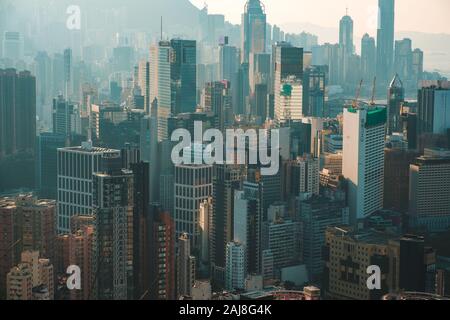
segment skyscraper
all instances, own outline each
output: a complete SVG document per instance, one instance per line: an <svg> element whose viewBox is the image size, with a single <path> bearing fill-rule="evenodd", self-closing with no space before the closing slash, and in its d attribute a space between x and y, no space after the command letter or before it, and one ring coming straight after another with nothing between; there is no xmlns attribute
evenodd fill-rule
<svg viewBox="0 0 450 320"><path fill-rule="evenodd" d="M387 125L388 129L387 131L390 136L393 132L400 132L401 130L400 115L401 117L401 108L405 98L405 90L398 74L397 73L392 80L389 86L388 93L388 123Z"/></svg>
<svg viewBox="0 0 450 320"><path fill-rule="evenodd" d="M248 0L245 6L245 10L242 16L242 42L243 40L241 61L244 63L249 63L251 54L264 53L266 49L266 17L264 5L258 0Z"/></svg>
<svg viewBox="0 0 450 320"><path fill-rule="evenodd" d="M370 108L350 108L344 109L344 122L343 175L347 180L348 184L348 198L350 210L350 218L353 223L358 219L363 219L383 207L384 160L385 130L387 115L387 110L383 107L372 107Z"/></svg>
<svg viewBox="0 0 450 320"><path fill-rule="evenodd" d="M450 128L450 82L446 81L433 81L429 82L424 82L418 92L418 132L419 136L426 133L439 134L445 134L447 129Z"/></svg>
<svg viewBox="0 0 450 320"><path fill-rule="evenodd" d="M379 0L378 4L379 8L379 22L377 34L377 79L383 83L387 83L388 79L392 77L394 57L394 39L395 17L395 0Z"/></svg>
<svg viewBox="0 0 450 320"><path fill-rule="evenodd" d="M195 257L191 253L191 241L187 233L182 233L178 239L177 269L177 298L184 296L191 296L193 286L195 282L196 267L196 261Z"/></svg>
<svg viewBox="0 0 450 320"><path fill-rule="evenodd" d="M112 163L104 170L93 174L92 189L92 200L94 221L94 265L93 269L95 274L94 292L97 299L104 300L123 300L132 299L133 295L133 192L133 173L125 169L120 169L120 159L110 159Z"/></svg>
<svg viewBox="0 0 450 320"><path fill-rule="evenodd" d="M394 70L399 76L399 77L405 81L409 81L412 77L413 60L412 49L412 43L411 39L406 39L395 41L395 49L394 66Z"/></svg>
<svg viewBox="0 0 450 320"><path fill-rule="evenodd" d="M245 289L245 282L247 271L246 273L245 254L246 250L244 246L237 242L231 242L227 244L226 251L225 289L230 291L243 290Z"/></svg>
<svg viewBox="0 0 450 320"><path fill-rule="evenodd" d="M197 101L196 80L197 82L196 67L197 60L196 53L196 41L187 40L174 39L170 41L163 41L159 42L158 50L152 49L151 53L150 69L156 65L156 58L151 56L157 52L157 75L154 74L155 70L149 75L150 79L150 86L153 87L153 82L157 79L157 92L150 91L150 100L156 92L158 99L158 137L160 141L167 139L168 135L167 119L172 115L176 115L182 113L195 112Z"/></svg>
<svg viewBox="0 0 450 320"><path fill-rule="evenodd" d="M376 73L376 64L377 52L375 40L372 36L371 38L366 32L363 37L361 43L361 68L362 76L364 80L370 82L375 77Z"/></svg>
<svg viewBox="0 0 450 320"><path fill-rule="evenodd" d="M344 49L345 54L348 55L352 55L354 52L353 31L353 21L351 17L347 14L340 20L339 39L339 43Z"/></svg>
<svg viewBox="0 0 450 320"><path fill-rule="evenodd" d="M200 204L212 196L212 166L208 165L177 165L175 168L175 200L174 217L176 228L176 232L177 238L186 233L192 242L192 248L199 248L200 244L199 215Z"/></svg>
<svg viewBox="0 0 450 320"><path fill-rule="evenodd" d="M36 81L29 71L25 71L17 73L15 69L0 69L0 158L20 152L28 152L34 155L36 132Z"/></svg>
<svg viewBox="0 0 450 320"><path fill-rule="evenodd" d="M426 150L430 154L417 158L410 166L409 209L410 219L413 226L424 226L431 232L446 231L450 225L450 197L448 196L450 191L450 160L449 151L442 153L439 150Z"/></svg>
<svg viewBox="0 0 450 320"><path fill-rule="evenodd" d="M92 214L92 190L93 174L97 172L102 172L105 168L107 158L115 158L120 159L120 151L110 149L93 147L88 143L84 143L83 146L58 149L58 161L57 168L58 176L57 184L58 192L57 196L58 204L58 220L57 224L59 233L69 232L70 228L70 218L74 215L88 215Z"/></svg>

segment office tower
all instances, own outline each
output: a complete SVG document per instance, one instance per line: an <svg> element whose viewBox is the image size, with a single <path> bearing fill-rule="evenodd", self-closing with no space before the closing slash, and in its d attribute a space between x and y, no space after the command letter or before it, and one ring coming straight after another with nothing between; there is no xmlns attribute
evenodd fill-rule
<svg viewBox="0 0 450 320"><path fill-rule="evenodd" d="M17 266L13 267L6 277L7 289L7 300L54 300L54 280L53 265L51 264L49 259L40 259L39 251L22 251L20 262Z"/></svg>
<svg viewBox="0 0 450 320"><path fill-rule="evenodd" d="M341 60L343 64L344 72L344 80L349 79L349 74L352 68L356 67L350 64L350 58L354 53L353 30L353 21L351 17L347 14L340 20L339 37L339 44L343 50L343 55L341 56Z"/></svg>
<svg viewBox="0 0 450 320"><path fill-rule="evenodd" d="M265 252L269 251L273 258L273 273L276 279L280 279L281 273L281 269L297 264L300 260L299 243L299 223L286 217L286 214L272 214L274 215L269 214L268 220L263 225L262 241L263 245L263 249ZM269 212L276 207L277 203L269 208ZM285 205L281 206L285 209Z"/></svg>
<svg viewBox="0 0 450 320"><path fill-rule="evenodd" d="M58 210L58 232L62 233L70 231L70 218L75 215L88 215L92 214L92 208L93 174L97 172L102 172L106 166L106 159L113 158L120 159L120 151L118 150L92 147L90 143L83 143L83 146L58 149L58 161L57 168L58 172L57 183L58 192L57 196Z"/></svg>
<svg viewBox="0 0 450 320"><path fill-rule="evenodd" d="M239 59L238 50L236 47L229 45L228 41L228 37L225 37L225 42L219 45L219 78L221 79L230 81L232 85L236 80L236 75L238 71L239 65Z"/></svg>
<svg viewBox="0 0 450 320"><path fill-rule="evenodd" d="M196 276L196 258L191 255L191 241L188 234L184 233L178 238L177 270L177 298L185 296L191 296L192 292L192 288L195 282Z"/></svg>
<svg viewBox="0 0 450 320"><path fill-rule="evenodd" d="M75 108L74 104L70 103L60 94L57 98L53 99L53 133L66 137L66 139L70 139L75 130L74 126L75 122Z"/></svg>
<svg viewBox="0 0 450 320"><path fill-rule="evenodd" d="M257 119L257 122L262 124L268 117L268 85L266 84L258 84L255 86L254 103L254 107L252 113Z"/></svg>
<svg viewBox="0 0 450 320"><path fill-rule="evenodd" d="M150 207L150 217L147 224L148 228L147 244L144 248L150 251L146 264L150 267L143 270L145 281L145 288L149 290L149 298L153 300L168 300L175 299L175 291L176 287L175 280L175 227L174 222L169 212L162 210L160 206L155 204ZM148 256L144 253L144 257Z"/></svg>
<svg viewBox="0 0 450 320"><path fill-rule="evenodd" d="M271 61L271 55L266 53L259 53L255 54L251 54L249 62L249 74L250 96L253 104L255 97L256 85L260 84L264 84L268 85L270 81Z"/></svg>
<svg viewBox="0 0 450 320"><path fill-rule="evenodd" d="M273 74L273 90L276 98L277 93L281 91L281 84L284 79L293 76L300 80L303 78L303 49L301 48L294 47L290 44L286 42L281 42L273 46L272 51L272 70L271 74Z"/></svg>
<svg viewBox="0 0 450 320"><path fill-rule="evenodd" d="M258 0L248 0L245 6L245 10L242 16L242 25L241 23L242 33L241 37L242 43L242 52L241 63L249 63L251 54L264 53L266 49L266 17L264 5Z"/></svg>
<svg viewBox="0 0 450 320"><path fill-rule="evenodd" d="M303 157L299 157L295 160L292 161L291 167L291 192L293 196L297 196L304 193L318 195L320 183L319 182L319 159L309 156L305 156Z"/></svg>
<svg viewBox="0 0 450 320"><path fill-rule="evenodd" d="M210 221L213 216L213 211L212 198L204 201L200 204L199 213L199 219L200 241L200 246L199 261L201 265L199 272L209 274L209 270L204 270L205 266L209 266L210 262L210 228L212 224Z"/></svg>
<svg viewBox="0 0 450 320"><path fill-rule="evenodd" d="M350 210L351 221L355 223L355 219L362 219L383 208L384 158L385 130L387 115L387 110L383 107L374 107L372 108L350 108L344 109L344 131L343 135L344 139L343 156L343 176L347 179L348 185L348 198Z"/></svg>
<svg viewBox="0 0 450 320"><path fill-rule="evenodd" d="M280 91L276 92L275 97L275 119L276 123L281 124L289 123L292 121L300 121L303 117L303 85L301 79L298 79L292 76L284 79L281 83Z"/></svg>
<svg viewBox="0 0 450 320"><path fill-rule="evenodd" d="M200 204L212 195L212 165L182 165L175 165L175 197L174 218L176 226L176 234L177 238L183 234L187 234L192 242L192 248L198 248L200 247L199 212Z"/></svg>
<svg viewBox="0 0 450 320"><path fill-rule="evenodd" d="M26 152L34 155L36 132L36 79L27 71L16 73L16 69L0 69L0 158L20 152Z"/></svg>
<svg viewBox="0 0 450 320"><path fill-rule="evenodd" d="M395 210L404 213L408 212L409 192L409 185L410 165L418 155L415 151L397 149L391 148L393 149L385 149L384 190L384 203L383 208Z"/></svg>
<svg viewBox="0 0 450 320"><path fill-rule="evenodd" d="M171 114L176 115L180 113L194 112L197 104L196 97L196 62L196 41L175 39L170 41L161 41L157 50L154 49L153 54L157 51L158 55L157 64L157 83L158 89L157 93L158 103L158 136L160 141L168 138L167 120ZM156 64L155 58L151 57L150 68ZM150 74L150 82L153 83L155 75ZM149 95L152 100L154 93Z"/></svg>
<svg viewBox="0 0 450 320"><path fill-rule="evenodd" d="M253 274L261 274L262 268L262 242L261 238L263 217L262 210L262 188L261 184L245 181L243 185L243 190L235 192L234 207L234 241L240 243L243 247L245 251L245 258L246 272Z"/></svg>
<svg viewBox="0 0 450 320"><path fill-rule="evenodd" d="M46 199L57 199L57 149L65 147L66 137L61 135L50 133L42 133L37 137L36 154L36 186L39 196Z"/></svg>
<svg viewBox="0 0 450 320"><path fill-rule="evenodd" d="M388 135L392 135L392 133L401 131L400 123L401 109L405 99L405 90L398 74L396 74L392 80L389 86L388 91L388 118L387 129Z"/></svg>
<svg viewBox="0 0 450 320"><path fill-rule="evenodd" d="M249 63L242 63L238 69L237 84L233 103L233 110L235 114L242 115L247 115L249 112L249 98L250 100L249 92L250 88L249 83Z"/></svg>
<svg viewBox="0 0 450 320"><path fill-rule="evenodd" d="M399 286L399 271L400 249L395 235L369 230L365 230L355 231L348 227L331 227L326 229L326 242L324 250L324 258L325 262L324 273L324 285L325 297L333 299L368 300L380 300L383 295L389 292L398 290ZM374 265L381 267L381 289L370 290L367 285L367 281L370 276L367 272L367 267Z"/></svg>
<svg viewBox="0 0 450 320"><path fill-rule="evenodd" d="M411 224L425 227L431 232L445 231L450 225L450 197L448 196L450 191L450 157L447 155L440 155L439 152L429 149L430 155L419 157L411 164L410 169L409 209Z"/></svg>
<svg viewBox="0 0 450 320"><path fill-rule="evenodd" d="M425 239L422 237L411 235L406 235L400 239L400 262L399 285L400 289L409 292L426 292L434 294L435 293L436 259L436 253L431 247L425 247Z"/></svg>
<svg viewBox="0 0 450 320"><path fill-rule="evenodd" d="M245 289L246 269L246 265L245 261L246 251L245 246L237 242L231 242L227 244L226 251L226 257L225 280L225 289L232 292Z"/></svg>
<svg viewBox="0 0 450 320"><path fill-rule="evenodd" d="M152 228L151 221L149 220L150 204L150 179L149 175L150 169L148 162L136 162L127 167L122 165L123 168L127 168L133 172L133 258L133 270L134 284L133 286L135 291L134 296L135 299L140 299L147 289L148 281L145 281L147 265L149 257L148 248L148 233L150 228Z"/></svg>
<svg viewBox="0 0 450 320"><path fill-rule="evenodd" d="M151 81L150 72L151 74L150 67L150 62L143 60L139 62L138 71L138 84L141 90L141 93L144 98L144 109L147 114L150 114L150 109L151 105L150 94L151 89L150 88L150 79Z"/></svg>
<svg viewBox="0 0 450 320"><path fill-rule="evenodd" d="M329 153L337 153L342 152L343 146L343 136L339 134L328 134L324 136L323 143L323 151Z"/></svg>
<svg viewBox="0 0 450 320"><path fill-rule="evenodd" d="M325 245L325 230L329 227L348 224L349 214L349 209L345 203L345 196L341 199L322 196L313 196L305 200L299 201L298 212L298 218L300 225L300 241L302 245L301 259L306 266L310 276L311 280L316 281L320 280L323 271L324 263L322 253L322 249Z"/></svg>
<svg viewBox="0 0 450 320"><path fill-rule="evenodd" d="M372 36L371 38L366 32L363 37L361 43L361 70L363 78L365 81L370 83L371 79L372 81L376 75L376 66L377 66L376 62L377 52L375 40Z"/></svg>
<svg viewBox="0 0 450 320"><path fill-rule="evenodd" d="M0 242L0 253L2 257L0 260L0 296L3 296L6 284L5 283L6 275L12 266L20 262L20 253L27 250L36 250L42 252L43 257L53 259L54 255L55 228L54 224L56 213L55 211L56 207L54 202L45 200L38 200L29 195L24 195L14 198L0 198L0 230L3 236Z"/></svg>
<svg viewBox="0 0 450 320"><path fill-rule="evenodd" d="M204 92L204 112L213 112L216 118L215 128L221 130L223 133L227 125L231 123L233 114L232 109L232 105L231 86L229 81L224 80L215 82L207 83Z"/></svg>
<svg viewBox="0 0 450 320"><path fill-rule="evenodd" d="M11 60L13 62L23 59L24 51L24 41L22 36L20 32L9 31L5 31L3 35L3 58Z"/></svg>
<svg viewBox="0 0 450 320"><path fill-rule="evenodd" d="M236 189L239 189L243 173L241 167L235 165L217 164L213 168L214 172L213 176L212 201L212 211L213 215L210 221L210 255L211 261L210 263L214 281L223 284L225 279L226 245L233 240L233 230L234 194Z"/></svg>
<svg viewBox="0 0 450 320"><path fill-rule="evenodd" d="M125 300L133 298L133 209L133 173L125 169L120 169L120 158L113 158L110 165L105 169L93 174L92 187L92 213L95 218L94 227L94 265L93 269L95 274L94 292L97 299L104 300Z"/></svg>
<svg viewBox="0 0 450 320"><path fill-rule="evenodd" d="M395 49L394 66L394 70L399 76L402 79L409 82L412 77L412 69L413 65L412 54L412 43L411 39L405 39L401 40L395 41ZM415 87L412 89L416 89Z"/></svg>
<svg viewBox="0 0 450 320"><path fill-rule="evenodd" d="M379 23L377 33L377 78L382 83L386 83L391 78L393 70L394 50L394 36L395 4L395 0L379 0L378 4L379 8Z"/></svg>
<svg viewBox="0 0 450 320"><path fill-rule="evenodd" d="M418 87L419 81L423 80L424 62L424 55L423 51L419 49L415 49L412 53L412 79L415 89L417 85Z"/></svg>
<svg viewBox="0 0 450 320"><path fill-rule="evenodd" d="M311 66L304 71L303 86L303 97L302 101L303 105L302 109L305 116L316 117L324 117L328 116L325 110L325 102L326 94L325 90L327 85L327 78L328 68L325 66Z"/></svg>
<svg viewBox="0 0 450 320"><path fill-rule="evenodd" d="M63 56L64 78L64 95L69 101L72 96L73 92L73 64L72 49L69 48L64 50Z"/></svg>
<svg viewBox="0 0 450 320"><path fill-rule="evenodd" d="M36 76L37 108L36 112L38 117L40 121L50 123L51 121L49 114L51 113L50 109L51 95L51 83L52 79L51 68L51 59L48 55L44 50L43 52L38 52L34 60L36 65Z"/></svg>
<svg viewBox="0 0 450 320"><path fill-rule="evenodd" d="M418 131L419 137L424 134L430 133L431 134L446 134L448 128L450 128L450 82L445 81L441 82L440 81L436 82L430 81L432 82L424 82L418 92Z"/></svg>
<svg viewBox="0 0 450 320"><path fill-rule="evenodd" d="M197 62L196 53L196 41L175 39L170 41L172 50L170 63L171 65L171 85L173 104L171 112L175 115L181 113L194 112L197 104L196 97L196 66Z"/></svg>

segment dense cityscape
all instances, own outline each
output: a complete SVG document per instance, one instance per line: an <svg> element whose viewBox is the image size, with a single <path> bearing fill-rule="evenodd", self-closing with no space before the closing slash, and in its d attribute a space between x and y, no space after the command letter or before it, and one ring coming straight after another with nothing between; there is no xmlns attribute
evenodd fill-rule
<svg viewBox="0 0 450 320"><path fill-rule="evenodd" d="M246 0L240 25L229 22L224 15L195 7L187 0L128 0L126 5L116 0L0 1L0 300L182 300L186 301L291 300L450 300L450 83L448 70L426 69L427 48L417 48L413 39L396 37L396 0L377 0L377 33L356 37L352 9L343 2L335 43L323 42L318 35L302 30L292 34L268 20L274 2Z"/></svg>

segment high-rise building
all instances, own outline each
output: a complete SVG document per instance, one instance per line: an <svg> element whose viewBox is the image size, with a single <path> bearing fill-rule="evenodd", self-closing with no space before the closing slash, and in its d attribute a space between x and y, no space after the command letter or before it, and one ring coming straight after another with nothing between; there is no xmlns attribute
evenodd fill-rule
<svg viewBox="0 0 450 320"><path fill-rule="evenodd" d="M133 187L133 173L125 169L120 169L120 158L110 160L115 163L92 175L92 201L94 221L94 269L95 277L94 288L95 298L103 300L124 300L131 299L134 293L133 282Z"/></svg>
<svg viewBox="0 0 450 320"><path fill-rule="evenodd" d="M3 58L11 60L13 62L23 59L24 51L24 42L23 37L20 32L10 31L5 31L3 35L3 44L2 46L3 50L2 54Z"/></svg>
<svg viewBox="0 0 450 320"><path fill-rule="evenodd" d="M158 136L160 141L169 138L168 134L167 119L172 115L176 115L180 113L194 112L197 105L197 92L196 83L197 79L196 70L197 59L196 54L196 41L175 39L169 41L163 41L159 42L158 50L154 49L151 52L150 70L157 64L157 76L154 72L149 75L151 88L157 78L158 118ZM150 99L152 99L156 92L151 92ZM151 56L157 53L157 59Z"/></svg>
<svg viewBox="0 0 450 320"><path fill-rule="evenodd" d="M231 123L232 117L232 105L231 86L229 81L223 80L225 81L219 81L206 84L203 97L204 101L203 105L204 111L208 111L213 112L216 118L216 122L215 127L223 132L228 124Z"/></svg>
<svg viewBox="0 0 450 320"><path fill-rule="evenodd" d="M385 107L372 107L370 108L350 108L344 109L344 122L343 175L347 180L348 186L348 198L351 220L360 219L365 218L383 207L384 160L385 133L385 129L387 117L387 111Z"/></svg>
<svg viewBox="0 0 450 320"><path fill-rule="evenodd" d="M300 260L299 239L299 234L300 226L298 222L287 217L283 210L280 210L279 214L272 214L271 210L276 209L281 205L275 204L269 208L268 220L262 225L262 247L265 252L270 251L273 258L273 273L276 279L281 279L281 269L287 267L297 264ZM285 204L280 206L285 210Z"/></svg>
<svg viewBox="0 0 450 320"><path fill-rule="evenodd" d="M418 132L419 136L426 133L439 134L446 134L448 128L450 128L450 82L446 81L431 81L422 83L418 93Z"/></svg>
<svg viewBox="0 0 450 320"><path fill-rule="evenodd" d="M405 81L409 81L412 77L412 66L413 68L412 61L412 43L411 39L405 39L401 40L395 41L395 49L394 66L394 70L399 77ZM416 89L415 87L412 89Z"/></svg>
<svg viewBox="0 0 450 320"><path fill-rule="evenodd" d="M350 63L354 53L353 28L353 21L351 17L347 14L340 20L339 37L339 44L342 48L342 55L340 58L343 68L344 73L343 78L344 81L350 81L351 70L355 68L355 65Z"/></svg>
<svg viewBox="0 0 450 320"><path fill-rule="evenodd" d="M20 262L22 252L27 250L40 251L43 257L54 259L55 225L56 207L54 201L38 200L30 195L22 195L15 198L0 198L0 231L3 236L0 242L0 253L2 257L0 260L0 297L5 291L5 283L6 275L12 267Z"/></svg>
<svg viewBox="0 0 450 320"><path fill-rule="evenodd" d="M36 154L36 187L41 198L52 199L57 199L57 149L65 147L66 140L66 136L50 133L42 133L37 137Z"/></svg>
<svg viewBox="0 0 450 320"><path fill-rule="evenodd" d="M241 26L242 30L242 53L241 62L245 63L249 63L251 54L264 53L266 49L266 40L267 36L265 6L258 0L248 0L245 6L245 10L242 16L242 22Z"/></svg>
<svg viewBox="0 0 450 320"><path fill-rule="evenodd" d="M58 178L57 184L58 190L57 198L58 202L58 219L57 224L59 233L69 232L70 228L70 218L74 215L88 215L92 214L92 190L93 174L97 172L102 172L107 164L106 160L111 158L120 160L120 151L109 149L92 147L91 143L85 143L81 146L58 149L58 162L57 166Z"/></svg>
<svg viewBox="0 0 450 320"><path fill-rule="evenodd" d="M245 290L246 270L246 264L245 260L246 254L246 248L241 244L237 242L231 242L227 244L226 251L226 257L225 280L225 289L232 292L238 290Z"/></svg>
<svg viewBox="0 0 450 320"><path fill-rule="evenodd" d="M371 37L366 33L363 37L361 43L361 70L363 79L370 82L374 78L376 74L376 62L377 52L375 38Z"/></svg>
<svg viewBox="0 0 450 320"><path fill-rule="evenodd" d="M53 100L53 113L52 111L53 119L53 133L58 134L63 136L67 139L70 139L72 135L75 131L75 108L74 104L70 103L61 95L54 99Z"/></svg>
<svg viewBox="0 0 450 320"><path fill-rule="evenodd" d="M339 227L331 227L326 230L326 242L324 250L324 258L325 262L324 273L324 285L325 297L334 299L367 300L380 300L382 296L388 292L398 290L399 286L399 272L400 250L397 236L390 234L369 230L365 230L355 231L348 227ZM367 281L370 276L367 272L368 267L374 265L379 266L381 270L381 290L371 290L367 285Z"/></svg>
<svg viewBox="0 0 450 320"><path fill-rule="evenodd" d="M291 172L292 176L291 187L292 187L291 191L294 196L298 196L299 194L306 193L317 195L319 194L319 188L320 184L319 179L319 159L310 156L306 156L302 158L298 157L297 160L292 161L292 167Z"/></svg>
<svg viewBox="0 0 450 320"><path fill-rule="evenodd" d="M412 53L412 80L415 86L418 86L418 84L422 79L423 81L424 61L424 55L423 51L419 49L415 49Z"/></svg>
<svg viewBox="0 0 450 320"><path fill-rule="evenodd" d="M193 248L199 248L200 244L199 214L200 204L212 196L212 165L175 165L175 196L174 217L176 229L176 234L177 238L184 234L188 235Z"/></svg>
<svg viewBox="0 0 450 320"><path fill-rule="evenodd" d="M144 248L145 250L149 249L150 253L145 265L149 264L151 266L142 270L145 280L145 289L149 291L149 298L155 300L168 300L175 299L176 290L175 277L175 227L173 219L168 212L161 210L160 205L152 205L150 209L151 215L147 224L148 233L146 246Z"/></svg>
<svg viewBox="0 0 450 320"><path fill-rule="evenodd" d="M246 272L254 274L261 274L262 266L262 225L263 219L262 210L262 185L260 184L246 181L243 185L243 191L235 191L234 208L234 240L242 245L245 251L245 260Z"/></svg>
<svg viewBox="0 0 450 320"><path fill-rule="evenodd" d="M34 155L36 134L36 79L27 71L16 73L16 69L0 69L0 158L20 152L28 152Z"/></svg>
<svg viewBox="0 0 450 320"><path fill-rule="evenodd" d="M377 33L377 79L383 83L386 83L392 77L394 57L394 38L395 16L395 0L378 0L379 12L379 23Z"/></svg>
<svg viewBox="0 0 450 320"><path fill-rule="evenodd" d="M272 55L273 59L272 68L274 76L274 81L273 86L275 101L275 117L280 122L285 122L297 119L302 116L303 112L303 53L303 49L294 47L288 43L279 43L273 47Z"/></svg>
<svg viewBox="0 0 450 320"><path fill-rule="evenodd" d="M450 156L440 155L438 150L428 150L430 155L419 157L410 165L409 211L411 222L413 226L424 226L431 232L445 231L450 225L450 197L448 196L450 191Z"/></svg>
<svg viewBox="0 0 450 320"><path fill-rule="evenodd" d="M399 285L400 289L409 292L425 292L433 294L436 293L435 287L436 285L436 251L429 247L425 247L425 241L423 237L411 235L406 235L400 239L400 272Z"/></svg>
<svg viewBox="0 0 450 320"><path fill-rule="evenodd" d="M392 133L401 131L401 123L400 119L401 115L401 108L404 102L405 98L405 90L398 74L396 74L392 80L389 86L388 91L388 116L387 129L388 135L392 135Z"/></svg>
<svg viewBox="0 0 450 320"><path fill-rule="evenodd" d="M299 210L298 214L300 225L300 240L302 244L301 259L306 266L310 276L313 281L320 280L324 265L322 250L325 244L325 232L328 227L348 224L349 214L349 210L345 203L345 199L335 199L322 196L314 196L299 202Z"/></svg>
<svg viewBox="0 0 450 320"><path fill-rule="evenodd" d="M289 123L292 121L300 121L303 117L303 87L302 80L294 77L289 77L282 80L281 84L280 91L275 94L275 120L278 124L282 124Z"/></svg>
<svg viewBox="0 0 450 320"><path fill-rule="evenodd" d="M220 79L227 80L233 84L235 81L236 75L238 71L239 65L239 57L237 48L228 44L228 37L226 37L224 43L219 46L219 70L220 68L219 75Z"/></svg>
<svg viewBox="0 0 450 320"><path fill-rule="evenodd" d="M185 296L191 296L196 277L196 259L191 253L191 241L188 234L184 233L178 238L177 268L177 298Z"/></svg>
<svg viewBox="0 0 450 320"><path fill-rule="evenodd" d="M7 300L54 300L54 278L53 265L51 264L49 259L41 259L40 256L39 251L24 251L21 255L20 263L17 266L13 267L6 277L7 287Z"/></svg>
<svg viewBox="0 0 450 320"><path fill-rule="evenodd" d="M324 117L328 116L326 113L325 104L327 80L328 68L325 66L312 66L304 70L303 87L303 98L302 105L303 115L311 117Z"/></svg>
<svg viewBox="0 0 450 320"><path fill-rule="evenodd" d="M225 279L224 274L226 258L226 244L233 241L234 225L233 225L235 190L240 188L240 184L242 177L242 170L239 166L233 165L220 165L216 164L213 168L214 172L213 179L212 211L213 215L210 221L210 246L211 270L213 274L213 278L215 282L224 283Z"/></svg>
<svg viewBox="0 0 450 320"><path fill-rule="evenodd" d="M408 211L409 195L409 185L410 165L418 155L415 151L404 150L392 148L393 149L385 149L384 195L383 208L397 211L405 213Z"/></svg>

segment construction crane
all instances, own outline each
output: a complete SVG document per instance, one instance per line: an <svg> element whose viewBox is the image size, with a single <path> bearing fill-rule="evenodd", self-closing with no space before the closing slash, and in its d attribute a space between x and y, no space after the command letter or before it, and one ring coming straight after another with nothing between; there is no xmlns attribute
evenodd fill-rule
<svg viewBox="0 0 450 320"><path fill-rule="evenodd" d="M358 102L360 95L363 83L363 79L361 79L361 80L358 87L356 94L356 96L352 104L352 107L356 109L358 108Z"/></svg>
<svg viewBox="0 0 450 320"><path fill-rule="evenodd" d="M374 77L372 89L372 95L370 105L373 106L375 105L375 101L376 87L376 77Z"/></svg>

